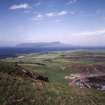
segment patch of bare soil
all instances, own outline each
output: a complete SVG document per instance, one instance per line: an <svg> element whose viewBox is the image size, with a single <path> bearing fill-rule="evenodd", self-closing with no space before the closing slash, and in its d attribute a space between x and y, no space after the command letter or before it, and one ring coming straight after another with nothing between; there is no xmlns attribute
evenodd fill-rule
<svg viewBox="0 0 105 105"><path fill-rule="evenodd" d="M93 88L99 90L105 90L105 75L101 76L97 76L99 75L95 76L93 74L93 77L89 76L84 77L86 76L83 77L85 78L81 78L81 77L77 79L74 79L72 82L72 84L79 86L81 88Z"/></svg>
<svg viewBox="0 0 105 105"><path fill-rule="evenodd" d="M85 65L81 64L73 64L68 66L69 68L77 71L77 75L76 73L72 74L69 76L65 76L65 79L69 80L69 85L75 85L80 87L81 88L94 88L98 90L105 90L105 65L99 64L101 65L97 64L89 64Z"/></svg>

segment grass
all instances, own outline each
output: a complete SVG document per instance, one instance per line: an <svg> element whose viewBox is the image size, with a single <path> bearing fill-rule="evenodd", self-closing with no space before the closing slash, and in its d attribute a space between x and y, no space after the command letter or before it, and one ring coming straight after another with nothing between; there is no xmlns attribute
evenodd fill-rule
<svg viewBox="0 0 105 105"><path fill-rule="evenodd" d="M0 62L0 105L104 105L105 101L105 92L92 89L81 89L77 87L73 87L68 85L68 82L63 78L67 75L70 75L70 73L73 73L73 69L67 69L66 67L67 65L71 65L74 63L86 64L90 64L92 62L88 61L81 61L83 62L77 61L71 61L64 58L64 56L68 54L68 55L72 54L73 56L73 53L65 52L52 52L54 53L42 54L34 54L24 55L24 57L20 59L19 57L14 58L4 59ZM33 72L35 72L49 77L49 82L47 83L40 81L33 81L29 79L25 79L16 75L15 76L16 67L16 63L14 62L18 62L19 65ZM37 63L43 63L46 65L40 65ZM81 54L86 54L81 52L80 54L79 52L79 56L81 56ZM75 53L75 55L78 55L78 53ZM93 61L93 63L97 63L95 62ZM102 63L104 62L100 62L98 63Z"/></svg>

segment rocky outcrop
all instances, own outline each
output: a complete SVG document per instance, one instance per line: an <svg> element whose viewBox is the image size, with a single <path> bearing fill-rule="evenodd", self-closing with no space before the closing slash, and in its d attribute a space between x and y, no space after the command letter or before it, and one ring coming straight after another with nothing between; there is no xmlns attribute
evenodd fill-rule
<svg viewBox="0 0 105 105"><path fill-rule="evenodd" d="M31 70L28 70L18 65L16 67L16 73L17 75L22 77L27 78L34 80L39 80L47 82L49 81L48 78L49 77L43 76L42 75L29 71Z"/></svg>

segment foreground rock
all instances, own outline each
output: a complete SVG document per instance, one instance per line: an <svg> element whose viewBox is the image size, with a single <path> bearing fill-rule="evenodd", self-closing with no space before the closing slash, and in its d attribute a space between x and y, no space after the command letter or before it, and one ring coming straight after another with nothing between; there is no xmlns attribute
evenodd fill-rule
<svg viewBox="0 0 105 105"><path fill-rule="evenodd" d="M48 77L37 74L25 69L25 68L22 67L18 65L16 67L16 74L25 78L28 78L34 80L39 80L47 82L49 81L48 78Z"/></svg>

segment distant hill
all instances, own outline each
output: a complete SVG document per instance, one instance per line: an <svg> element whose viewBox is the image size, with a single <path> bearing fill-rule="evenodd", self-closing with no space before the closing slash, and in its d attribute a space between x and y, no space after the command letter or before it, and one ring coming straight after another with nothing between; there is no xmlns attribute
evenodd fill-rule
<svg viewBox="0 0 105 105"><path fill-rule="evenodd" d="M73 45L67 44L66 44L59 42L40 42L36 43L24 43L16 45L16 47L23 48L42 48L40 47L47 48L51 48L49 47L53 48L52 47L56 48L57 47L63 47L63 48L67 47L71 47Z"/></svg>

